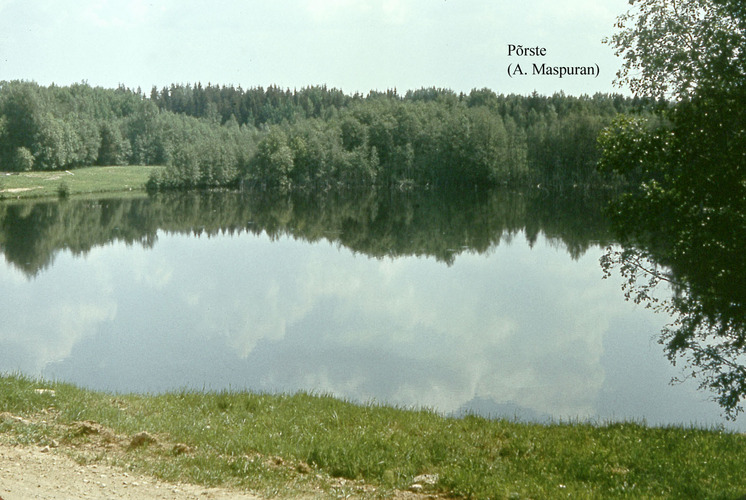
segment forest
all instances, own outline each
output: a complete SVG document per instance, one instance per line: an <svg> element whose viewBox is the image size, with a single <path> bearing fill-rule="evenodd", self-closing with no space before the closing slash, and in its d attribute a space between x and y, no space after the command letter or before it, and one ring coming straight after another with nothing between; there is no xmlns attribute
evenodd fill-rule
<svg viewBox="0 0 746 500"><path fill-rule="evenodd" d="M549 96L500 95L488 89L473 89L468 95L445 89L425 88L400 94L395 90L347 95L340 90L318 85L293 91L276 87L243 89L239 87L183 84L151 90L150 94L128 88L106 89L82 83L69 86L42 86L25 80L0 83L0 171L56 170L95 165L163 165L167 168L150 180L149 189L162 190L247 186L285 190L326 190L339 187L377 186L404 189L420 186L454 186L522 184L564 185L569 184L604 185L614 181L615 176L595 169L600 154L596 136L619 114L634 112L650 115L660 101L607 94L575 97L560 93Z"/></svg>

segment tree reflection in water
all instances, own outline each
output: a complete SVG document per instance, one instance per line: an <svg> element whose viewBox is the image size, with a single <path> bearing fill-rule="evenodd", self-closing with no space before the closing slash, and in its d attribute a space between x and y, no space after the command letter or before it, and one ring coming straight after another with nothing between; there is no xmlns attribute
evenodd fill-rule
<svg viewBox="0 0 746 500"><path fill-rule="evenodd" d="M644 231L634 218L623 217L632 204L623 199L613 205L615 214L613 225L623 243L623 249L609 247L600 261L607 277L616 269L624 279L623 290L628 299L671 315L671 322L662 330L659 340L671 362L685 366L681 377L697 379L700 389L710 390L728 418L733 419L743 410L742 402L746 394L746 265L743 251L746 247L746 228L742 217L736 210L722 210L702 216L695 207L680 205L673 210L674 216L663 218L663 212L654 211L657 223L648 222ZM640 199L633 204L639 213Z"/></svg>

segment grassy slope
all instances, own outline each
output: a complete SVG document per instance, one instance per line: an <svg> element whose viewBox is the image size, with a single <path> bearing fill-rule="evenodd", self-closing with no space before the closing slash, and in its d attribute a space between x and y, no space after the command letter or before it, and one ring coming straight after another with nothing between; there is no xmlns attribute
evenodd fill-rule
<svg viewBox="0 0 746 500"><path fill-rule="evenodd" d="M8 174L0 172L0 198L57 197L60 191L60 186L66 186L67 194L71 195L136 190L143 190L152 171L163 167L143 166L106 166L104 167L91 167L81 168L69 171L38 171Z"/></svg>
<svg viewBox="0 0 746 500"><path fill-rule="evenodd" d="M719 431L678 428L652 428L630 423L597 426L582 424L532 425L470 417L455 419L424 411L409 411L387 407L354 405L328 397L308 395L276 396L241 393L173 393L160 396L122 395L88 392L71 386L12 376L0 377L0 439L43 446L55 440L83 460L107 461L131 467L168 479L252 489L264 494L282 494L323 490L330 494L392 495L395 490L407 489L417 474L438 474L438 482L424 491L474 498L737 498L746 492L746 475L742 474L746 459L746 436ZM154 444L136 448L129 447L131 437L144 430L157 437ZM81 426L82 421L96 422L94 431ZM53 389L53 394L36 389ZM9 418L9 413L25 420Z"/></svg>

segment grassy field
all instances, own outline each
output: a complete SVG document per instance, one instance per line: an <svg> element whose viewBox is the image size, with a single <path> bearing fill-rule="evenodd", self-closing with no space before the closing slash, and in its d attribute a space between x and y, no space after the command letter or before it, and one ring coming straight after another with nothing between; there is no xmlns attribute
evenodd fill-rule
<svg viewBox="0 0 746 500"><path fill-rule="evenodd" d="M16 444L51 445L83 462L110 463L166 479L246 489L266 496L306 495L319 492L331 497L391 497L411 488L417 476L423 494L470 498L688 498L737 499L746 493L746 436L722 431L681 428L650 428L632 423L601 425L577 424L533 425L471 417L449 419L428 411L411 411L375 405L355 405L322 395L267 395L236 392L207 393L184 392L161 395L117 395L85 391L74 386L5 375L0 379L0 439Z"/></svg>
<svg viewBox="0 0 746 500"><path fill-rule="evenodd" d="M144 190L146 182L153 171L163 167L145 166L105 166L83 168L67 171L37 171L17 173L10 173L0 172L0 198L18 198L70 196L93 193L114 192L136 190Z"/></svg>

